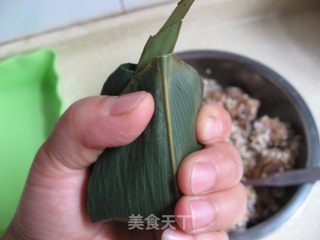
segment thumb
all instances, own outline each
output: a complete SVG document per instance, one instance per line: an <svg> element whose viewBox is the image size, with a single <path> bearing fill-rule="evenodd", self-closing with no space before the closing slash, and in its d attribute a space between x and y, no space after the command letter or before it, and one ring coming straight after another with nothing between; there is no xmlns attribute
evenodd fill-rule
<svg viewBox="0 0 320 240"><path fill-rule="evenodd" d="M52 134L39 151L34 164L41 165L41 169L48 168L69 174L71 171L80 170L86 168L92 164L102 152L106 148L127 145L136 139L145 129L153 114L154 108L154 103L151 94L144 92L137 92L119 96L107 96L91 97L78 101L71 106L60 119Z"/></svg>

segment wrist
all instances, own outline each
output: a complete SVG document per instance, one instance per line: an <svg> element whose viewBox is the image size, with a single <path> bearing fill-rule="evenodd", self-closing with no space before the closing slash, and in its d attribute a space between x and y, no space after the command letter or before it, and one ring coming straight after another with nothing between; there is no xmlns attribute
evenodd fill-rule
<svg viewBox="0 0 320 240"><path fill-rule="evenodd" d="M16 239L12 237L10 233L9 235L6 231L4 234L0 239L1 240L5 240Z"/></svg>
<svg viewBox="0 0 320 240"><path fill-rule="evenodd" d="M4 232L4 234L0 239L3 240L15 240L17 239L14 235L10 227Z"/></svg>
<svg viewBox="0 0 320 240"><path fill-rule="evenodd" d="M0 239L1 240L23 240L24 238L18 234L18 232L17 228L15 224L11 223L9 227L8 227L4 233L4 234Z"/></svg>

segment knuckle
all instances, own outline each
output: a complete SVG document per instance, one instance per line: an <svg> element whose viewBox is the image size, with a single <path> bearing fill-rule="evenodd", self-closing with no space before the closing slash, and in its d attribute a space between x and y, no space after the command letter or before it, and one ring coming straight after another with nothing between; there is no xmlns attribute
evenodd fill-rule
<svg viewBox="0 0 320 240"><path fill-rule="evenodd" d="M84 98L71 104L70 106L63 115L60 120L58 124L61 128L60 130L71 135L72 136L77 138L81 138L83 133L82 129L85 129L85 126L87 118L86 116L90 115L88 112L90 109L88 98Z"/></svg>
<svg viewBox="0 0 320 240"><path fill-rule="evenodd" d="M225 232L223 232L221 239L222 240L229 240L229 237L227 233Z"/></svg>
<svg viewBox="0 0 320 240"><path fill-rule="evenodd" d="M219 103L211 103L207 106L210 108L215 111L220 111L218 112L222 111L225 111L224 107Z"/></svg>
<svg viewBox="0 0 320 240"><path fill-rule="evenodd" d="M247 208L246 195L246 191L242 185L241 184L237 184L237 185L230 189L229 191L230 191L228 195L224 199L224 204L228 205L230 207L226 208L223 208L225 212L219 214L220 218L221 216L220 221L224 222L223 227L222 229L226 229L230 228L234 226L242 220L246 213Z"/></svg>
<svg viewBox="0 0 320 240"><path fill-rule="evenodd" d="M237 186L239 193L239 194L242 199L246 204L247 196L247 189L242 183L238 183Z"/></svg>
<svg viewBox="0 0 320 240"><path fill-rule="evenodd" d="M78 121L75 120L79 118L77 117L78 113L78 108L79 102L76 102L72 104L66 112L63 117L62 120L64 123L65 124L69 126L67 127L74 127L78 125Z"/></svg>
<svg viewBox="0 0 320 240"><path fill-rule="evenodd" d="M228 234L224 231L217 231L215 235L216 238L213 239L222 240L229 240L229 238Z"/></svg>
<svg viewBox="0 0 320 240"><path fill-rule="evenodd" d="M237 183L238 182L241 180L243 173L243 166L241 156L237 148L233 145L229 143L226 143L226 149L225 153L226 155L226 159L230 159L229 160L232 165L232 169L234 173L234 177Z"/></svg>
<svg viewBox="0 0 320 240"><path fill-rule="evenodd" d="M236 189L238 196L239 202L239 206L238 211L239 209L238 219L239 217L238 221L242 219L246 212L247 208L247 190L245 186L243 184L239 183L236 187Z"/></svg>
<svg viewBox="0 0 320 240"><path fill-rule="evenodd" d="M108 142L111 147L116 146L127 144L133 141L138 137L141 132L141 130L136 128L137 127L133 125L131 126L124 122L117 119L108 118L102 125L102 130L101 128L100 133L104 136L108 138Z"/></svg>
<svg viewBox="0 0 320 240"><path fill-rule="evenodd" d="M240 182L243 175L243 166L240 154L238 150L230 143L217 143L205 149L204 151L209 151L207 155L210 155L210 161L215 165L217 169L217 173L220 180L219 181L223 186L228 185L228 187L233 186Z"/></svg>

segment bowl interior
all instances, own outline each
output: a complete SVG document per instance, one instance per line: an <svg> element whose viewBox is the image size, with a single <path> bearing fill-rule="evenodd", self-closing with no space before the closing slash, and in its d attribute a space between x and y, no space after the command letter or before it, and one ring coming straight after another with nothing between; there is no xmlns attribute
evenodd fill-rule
<svg viewBox="0 0 320 240"><path fill-rule="evenodd" d="M300 96L293 88L290 84L279 75L267 67L251 59L234 54L224 52L210 51L196 51L186 52L178 54L181 58L195 68L203 77L215 79L221 86L237 86L241 88L251 96L260 100L261 104L259 111L259 116L266 114L272 117L278 117L283 121L290 123L294 131L301 136L299 154L296 160L296 168L310 167L319 165L319 160L317 160L319 155L319 138L315 124L310 112ZM236 233L230 236L232 240L258 239L268 234L289 219L302 204L311 189L312 184L307 184L303 186L287 188L288 200L283 203L283 207L277 214L255 226L251 227L243 233Z"/></svg>
<svg viewBox="0 0 320 240"><path fill-rule="evenodd" d="M261 116L266 114L272 117L278 117L283 121L290 123L294 131L301 136L301 148L296 163L298 168L306 167L308 156L307 157L306 138L306 131L299 110L290 97L291 92L291 88L284 89L282 84L284 80L280 79L281 77L277 75L272 71L261 66L255 62L250 63L236 55L230 54L223 54L218 52L209 56L204 56L202 57L185 54L181 54L182 58L199 72L201 76L216 80L221 86L236 86L241 88L252 97L260 100L261 104L258 115Z"/></svg>

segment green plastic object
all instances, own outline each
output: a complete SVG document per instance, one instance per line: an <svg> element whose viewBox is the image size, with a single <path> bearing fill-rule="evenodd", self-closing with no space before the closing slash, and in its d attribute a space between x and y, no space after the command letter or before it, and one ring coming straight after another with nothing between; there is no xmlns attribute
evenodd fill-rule
<svg viewBox="0 0 320 240"><path fill-rule="evenodd" d="M58 76L54 68L55 59L55 55L53 51L46 49L42 49L30 54L12 57L0 62L0 236L9 224L15 212L17 206L33 159L38 149L50 133L61 113L61 101L57 92Z"/></svg>

